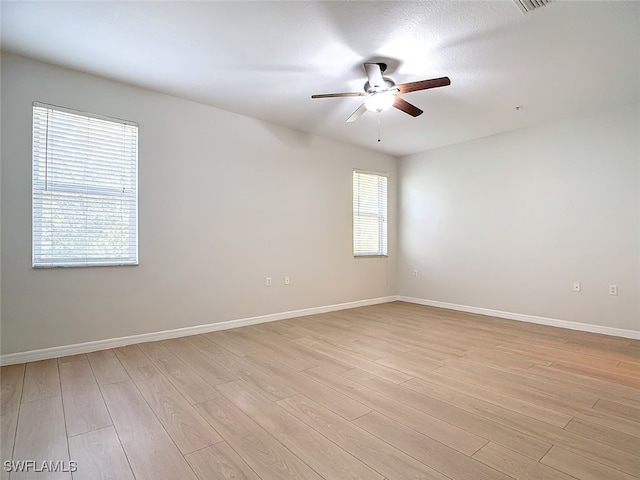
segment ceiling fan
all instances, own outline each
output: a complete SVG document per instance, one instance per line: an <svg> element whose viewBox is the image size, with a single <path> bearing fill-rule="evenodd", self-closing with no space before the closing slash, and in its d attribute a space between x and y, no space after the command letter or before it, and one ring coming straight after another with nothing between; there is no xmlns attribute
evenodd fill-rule
<svg viewBox="0 0 640 480"><path fill-rule="evenodd" d="M347 118L346 122L355 122L366 110L375 111L379 113L393 106L398 109L414 117L418 116L424 112L399 96L399 95L411 92L450 85L450 80L447 76L396 85L392 79L382 76L387 67L386 63L364 63L368 81L364 84L364 92L337 93L312 95L313 98L358 97L366 97L363 104Z"/></svg>

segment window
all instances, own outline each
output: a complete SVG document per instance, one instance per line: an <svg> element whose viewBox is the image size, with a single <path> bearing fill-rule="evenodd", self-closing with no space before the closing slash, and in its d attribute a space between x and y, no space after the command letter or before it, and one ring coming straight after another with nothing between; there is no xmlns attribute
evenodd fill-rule
<svg viewBox="0 0 640 480"><path fill-rule="evenodd" d="M353 246L354 256L387 256L387 187L388 179L386 175L353 170Z"/></svg>
<svg viewBox="0 0 640 480"><path fill-rule="evenodd" d="M137 225L137 125L130 122L106 118L34 102L33 107L33 168L32 215L33 267L91 266L106 265L138 265Z"/></svg>

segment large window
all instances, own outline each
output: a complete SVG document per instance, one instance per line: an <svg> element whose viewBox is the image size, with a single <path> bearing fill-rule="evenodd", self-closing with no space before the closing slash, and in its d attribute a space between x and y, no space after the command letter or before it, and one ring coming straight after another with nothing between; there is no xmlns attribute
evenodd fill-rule
<svg viewBox="0 0 640 480"><path fill-rule="evenodd" d="M138 265L137 198L137 125L131 122L101 117L35 102L33 106L33 182L32 215L33 267L120 265Z"/></svg>
<svg viewBox="0 0 640 480"><path fill-rule="evenodd" d="M354 256L387 256L387 189L388 179L386 175L355 170L353 174L353 248Z"/></svg>

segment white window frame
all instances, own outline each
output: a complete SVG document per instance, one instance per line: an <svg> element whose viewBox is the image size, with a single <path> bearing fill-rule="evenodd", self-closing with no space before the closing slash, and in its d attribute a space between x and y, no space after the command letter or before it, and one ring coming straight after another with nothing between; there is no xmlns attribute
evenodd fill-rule
<svg viewBox="0 0 640 480"><path fill-rule="evenodd" d="M134 122L93 114L33 101L32 165L32 268L138 265L138 125Z"/></svg>
<svg viewBox="0 0 640 480"><path fill-rule="evenodd" d="M353 254L355 258L372 257L388 257L388 175L384 173L353 169L353 176ZM377 220L375 227L365 225L372 219ZM366 186L362 181L373 182Z"/></svg>

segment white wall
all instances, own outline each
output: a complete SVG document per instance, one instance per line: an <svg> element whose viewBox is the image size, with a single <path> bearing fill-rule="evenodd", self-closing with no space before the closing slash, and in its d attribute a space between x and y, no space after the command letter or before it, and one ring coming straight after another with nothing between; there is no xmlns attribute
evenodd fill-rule
<svg viewBox="0 0 640 480"><path fill-rule="evenodd" d="M636 105L538 127L511 132L402 158L398 173L394 158L209 107L3 53L1 70L1 318L2 354L125 336L399 294L410 297L631 330L640 330L640 108ZM140 266L116 267L39 270L31 269L31 104L35 100L137 121L140 126ZM351 172L354 167L390 173L390 259L353 259L351 252ZM607 290L610 283L618 284L619 296L609 296ZM582 293L570 292L573 281L582 282ZM272 288L263 286L267 275L275 279ZM397 183L402 185L399 205L395 202ZM292 285L282 285L284 275L291 275ZM394 236L399 224L399 243Z"/></svg>
<svg viewBox="0 0 640 480"><path fill-rule="evenodd" d="M351 189L353 167L390 173L390 210L396 210L396 161L391 157L276 126L225 111L41 63L18 56L2 54L2 166L2 246L1 265L3 354L197 325L386 296L396 294L396 222L390 221L390 259L354 259L352 255ZM31 113L34 100L139 122L139 267L31 269ZM265 277L273 277L273 287L265 287ZM291 276L291 285L283 286L284 275Z"/></svg>
<svg viewBox="0 0 640 480"><path fill-rule="evenodd" d="M399 167L399 262L398 285L400 295L435 301L636 331L640 329L640 109L635 105L542 126L510 132L402 158ZM619 296L608 295L608 284L618 284ZM574 280L582 283L582 293L571 292ZM412 276L412 269L420 271L417 278Z"/></svg>

